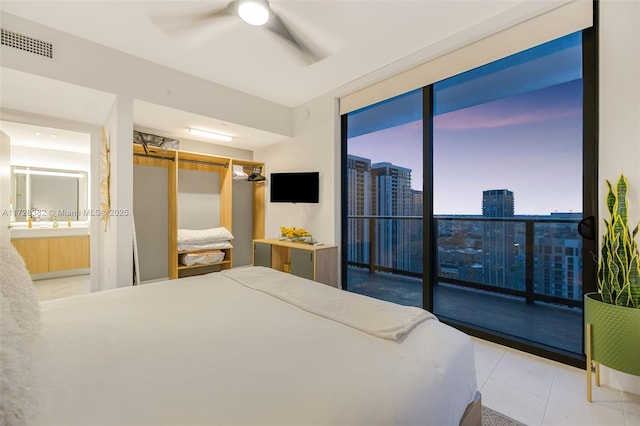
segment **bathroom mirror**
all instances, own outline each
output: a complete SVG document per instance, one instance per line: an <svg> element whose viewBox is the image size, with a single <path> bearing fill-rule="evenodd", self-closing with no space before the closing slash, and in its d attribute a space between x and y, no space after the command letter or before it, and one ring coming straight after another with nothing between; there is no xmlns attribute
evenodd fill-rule
<svg viewBox="0 0 640 426"><path fill-rule="evenodd" d="M88 175L86 171L52 169L45 168L18 166L11 166L12 196L11 201L14 215L11 220L17 222L26 222L30 216L33 221L51 221L55 219L62 221L82 221L87 220L89 214L88 209Z"/></svg>

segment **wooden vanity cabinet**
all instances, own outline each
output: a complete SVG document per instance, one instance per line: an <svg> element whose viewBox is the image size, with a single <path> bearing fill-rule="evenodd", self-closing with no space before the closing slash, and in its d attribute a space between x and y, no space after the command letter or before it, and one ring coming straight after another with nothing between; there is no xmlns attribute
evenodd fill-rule
<svg viewBox="0 0 640 426"><path fill-rule="evenodd" d="M81 236L69 236L37 238L21 238L11 239L12 243L24 259L27 269L32 274L90 268L90 239L89 235L83 235Z"/></svg>

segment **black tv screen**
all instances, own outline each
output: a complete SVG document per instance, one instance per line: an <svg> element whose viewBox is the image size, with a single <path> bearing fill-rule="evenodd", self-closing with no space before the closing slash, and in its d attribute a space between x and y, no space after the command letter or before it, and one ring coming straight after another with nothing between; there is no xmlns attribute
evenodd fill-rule
<svg viewBox="0 0 640 426"><path fill-rule="evenodd" d="M271 173L270 178L270 190L271 202L313 203L319 203L319 172L292 172L288 173Z"/></svg>

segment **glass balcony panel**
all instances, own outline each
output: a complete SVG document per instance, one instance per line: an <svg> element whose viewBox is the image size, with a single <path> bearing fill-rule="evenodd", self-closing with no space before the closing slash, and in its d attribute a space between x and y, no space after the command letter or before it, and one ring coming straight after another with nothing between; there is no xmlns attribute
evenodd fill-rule
<svg viewBox="0 0 640 426"><path fill-rule="evenodd" d="M527 340L574 353L581 350L582 341L580 297L581 287L561 284L579 280L581 264L581 240L576 231L577 219L509 219L465 218L446 216L436 216L438 281L434 288L434 297L437 301L434 311L438 316L489 329L507 336ZM422 255L423 221L418 217L349 216L348 225L353 237L348 246L347 280L350 291L408 306L422 306ZM507 240L512 250L492 256L486 253L494 251L493 241L499 238L501 242ZM389 245L385 239L398 243L393 251L381 250ZM510 280L502 278L501 271L509 271ZM527 271L527 259L531 259L532 271Z"/></svg>
<svg viewBox="0 0 640 426"><path fill-rule="evenodd" d="M453 283L466 283L471 286L480 285L490 288L512 290L524 293L525 289L525 224L521 222L494 220L450 219L438 217L437 253L439 270L438 275L441 281Z"/></svg>
<svg viewBox="0 0 640 426"><path fill-rule="evenodd" d="M534 276L534 294L554 297L578 302L582 302L582 245L583 241L577 230L576 223L570 222L557 223L541 221L534 224L534 259L535 263ZM549 256L549 252L555 255Z"/></svg>

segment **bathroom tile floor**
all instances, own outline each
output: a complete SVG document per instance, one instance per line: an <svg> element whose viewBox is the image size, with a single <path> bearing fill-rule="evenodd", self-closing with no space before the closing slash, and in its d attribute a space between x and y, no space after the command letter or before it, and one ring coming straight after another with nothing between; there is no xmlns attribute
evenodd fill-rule
<svg viewBox="0 0 640 426"><path fill-rule="evenodd" d="M475 351L475 357L478 386L482 394L482 404L530 426L538 425L577 426L597 425L608 426L640 426L640 396L610 388L606 386L596 387L594 382L592 403L586 401L586 374L584 370L549 360L476 338L472 338Z"/></svg>
<svg viewBox="0 0 640 426"><path fill-rule="evenodd" d="M39 301L43 301L76 295L90 293L90 277L89 273L84 275L80 275L57 278L38 280L33 281L36 291L37 296Z"/></svg>

